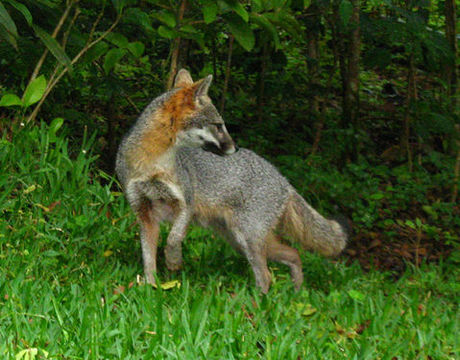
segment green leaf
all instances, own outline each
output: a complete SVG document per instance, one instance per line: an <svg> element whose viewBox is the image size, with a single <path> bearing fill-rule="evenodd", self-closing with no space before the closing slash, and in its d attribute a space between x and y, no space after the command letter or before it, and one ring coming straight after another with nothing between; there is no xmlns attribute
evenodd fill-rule
<svg viewBox="0 0 460 360"><path fill-rule="evenodd" d="M112 33L109 33L106 37L107 40L120 48L125 48L128 46L129 42L127 38L123 35L118 33Z"/></svg>
<svg viewBox="0 0 460 360"><path fill-rule="evenodd" d="M295 17L285 11L281 11L274 13L267 13L263 15L273 24L276 25L280 28L285 30L291 35L295 37L299 38L302 33L302 29Z"/></svg>
<svg viewBox="0 0 460 360"><path fill-rule="evenodd" d="M411 220L407 220L403 223L407 226L413 229L417 228L416 227L413 221Z"/></svg>
<svg viewBox="0 0 460 360"><path fill-rule="evenodd" d="M313 315L317 310L318 309L314 308L311 304L306 304L301 314L306 317Z"/></svg>
<svg viewBox="0 0 460 360"><path fill-rule="evenodd" d="M22 99L23 103L26 108L35 103L39 101L42 97L46 89L46 80L43 74L33 80L28 86L25 91Z"/></svg>
<svg viewBox="0 0 460 360"><path fill-rule="evenodd" d="M290 307L293 313L299 313L303 316L308 317L314 314L314 313L318 310L311 305L312 304L306 303L293 303Z"/></svg>
<svg viewBox="0 0 460 360"><path fill-rule="evenodd" d="M38 353L38 349L36 348L30 348L22 350L15 355L15 360L34 360L36 357Z"/></svg>
<svg viewBox="0 0 460 360"><path fill-rule="evenodd" d="M86 54L83 59L80 63L83 65L88 64L98 59L108 51L109 47L109 46L106 42L102 41L93 46Z"/></svg>
<svg viewBox="0 0 460 360"><path fill-rule="evenodd" d="M249 18L249 14L248 13L242 4L237 0L219 0L218 2L222 12L225 13L229 12L231 10L235 13L239 15L241 19L245 22L247 22Z"/></svg>
<svg viewBox="0 0 460 360"><path fill-rule="evenodd" d="M276 49L279 49L280 46L280 42L278 33L276 27L263 15L256 14L252 14L250 15L251 19L251 22L255 23L258 25L271 35Z"/></svg>
<svg viewBox="0 0 460 360"><path fill-rule="evenodd" d="M362 293L358 291L352 289L347 292L350 297L355 300L359 301L363 301L365 299L365 295Z"/></svg>
<svg viewBox="0 0 460 360"><path fill-rule="evenodd" d="M20 12L21 12L24 17L26 20L29 26L31 26L33 22L33 20L32 16L30 12L26 6L20 3L15 0L8 0L9 3Z"/></svg>
<svg viewBox="0 0 460 360"><path fill-rule="evenodd" d="M390 65L392 60L393 55L389 49L373 48L369 48L363 55L363 61L367 67L375 67L383 69Z"/></svg>
<svg viewBox="0 0 460 360"><path fill-rule="evenodd" d="M234 36L237 41L246 51L250 51L254 47L255 43L255 39L254 34L249 24L245 22L242 18L234 14L228 14L226 17L229 28L231 32Z"/></svg>
<svg viewBox="0 0 460 360"><path fill-rule="evenodd" d="M43 256L52 257L60 256L61 254L61 253L57 251L50 249L52 250L48 250L42 253Z"/></svg>
<svg viewBox="0 0 460 360"><path fill-rule="evenodd" d="M141 42L131 42L133 43L129 43L127 47L129 51L133 54L134 57L138 58L142 56L144 52L145 48L144 44Z"/></svg>
<svg viewBox="0 0 460 360"><path fill-rule="evenodd" d="M12 36L17 37L18 37L17 29L15 24L6 9L0 1L0 24L3 25L7 32L11 34Z"/></svg>
<svg viewBox="0 0 460 360"><path fill-rule="evenodd" d="M54 134L55 135L57 131L61 128L64 122L64 119L62 118L55 118L51 123L49 126L49 130L50 134Z"/></svg>
<svg viewBox="0 0 460 360"><path fill-rule="evenodd" d="M425 212L426 213L435 219L439 218L438 217L438 214L432 207L427 205L423 205L422 208Z"/></svg>
<svg viewBox="0 0 460 360"><path fill-rule="evenodd" d="M6 29L1 23L0 26L0 38L2 38L12 45L17 51L18 49L17 42L15 37L9 32Z"/></svg>
<svg viewBox="0 0 460 360"><path fill-rule="evenodd" d="M204 0L202 10L205 23L208 24L212 23L217 17L218 9L217 5L214 1L208 0Z"/></svg>
<svg viewBox="0 0 460 360"><path fill-rule="evenodd" d="M176 38L179 36L178 32L172 29L162 25L160 27L159 25L158 31L157 29L159 35L165 38L172 39Z"/></svg>
<svg viewBox="0 0 460 360"><path fill-rule="evenodd" d="M341 19L345 26L346 25L347 25L352 15L353 7L350 1L348 0L342 0L339 6L339 14Z"/></svg>
<svg viewBox="0 0 460 360"><path fill-rule="evenodd" d="M252 0L251 3L251 11L254 13L258 13L263 11L261 10L265 10L264 9L263 5L267 2L262 3L262 0Z"/></svg>
<svg viewBox="0 0 460 360"><path fill-rule="evenodd" d="M286 2L286 0L271 0L270 2L272 3L274 10L277 10L282 8Z"/></svg>
<svg viewBox="0 0 460 360"><path fill-rule="evenodd" d="M248 13L241 3L237 0L227 0L226 2L228 6L246 22L248 22L249 18L249 14Z"/></svg>
<svg viewBox="0 0 460 360"><path fill-rule="evenodd" d="M151 24L151 20L148 14L138 8L130 8L125 11L123 18L123 22L124 21L128 23L139 25L144 29L148 31L154 31L154 30Z"/></svg>
<svg viewBox="0 0 460 360"><path fill-rule="evenodd" d="M181 287L181 284L179 280L173 280L161 284L160 287L164 290L168 290L176 287L179 288ZM153 287L155 288L159 287L155 284L153 284Z"/></svg>
<svg viewBox="0 0 460 360"><path fill-rule="evenodd" d="M6 107L11 106L15 106L17 105L22 106L22 102L20 98L17 95L13 94L6 94L1 98L0 102L0 106Z"/></svg>
<svg viewBox="0 0 460 360"><path fill-rule="evenodd" d="M117 48L116 48L109 50L106 55L103 66L105 73L108 74L113 67L118 63L125 54L127 52L123 49Z"/></svg>
<svg viewBox="0 0 460 360"><path fill-rule="evenodd" d="M58 62L67 67L70 73L72 71L72 67L70 58L68 57L64 50L59 43L44 30L36 25L32 25L32 29L33 28L36 34L42 41L49 51L54 55Z"/></svg>
<svg viewBox="0 0 460 360"><path fill-rule="evenodd" d="M196 33L198 32L197 29L192 26L192 25L187 24L183 26L181 26L180 30L181 32L190 33Z"/></svg>
<svg viewBox="0 0 460 360"><path fill-rule="evenodd" d="M24 190L23 193L24 194L28 194L36 190L37 188L38 187L34 184L32 185L31 185Z"/></svg>
<svg viewBox="0 0 460 360"><path fill-rule="evenodd" d="M113 5L118 13L122 13L123 9L127 2L127 0L112 0Z"/></svg>
<svg viewBox="0 0 460 360"><path fill-rule="evenodd" d="M385 194L381 192L378 192L373 194L368 197L372 200L381 200L381 199L385 198Z"/></svg>
<svg viewBox="0 0 460 360"><path fill-rule="evenodd" d="M153 18L154 17L168 26L168 27L173 28L176 26L176 17L172 12L166 11L162 11L164 12L161 12L153 14Z"/></svg>
<svg viewBox="0 0 460 360"><path fill-rule="evenodd" d="M204 39L204 35L200 33L194 32L181 32L181 37L193 40L198 43L198 44L207 54L207 50L205 46Z"/></svg>

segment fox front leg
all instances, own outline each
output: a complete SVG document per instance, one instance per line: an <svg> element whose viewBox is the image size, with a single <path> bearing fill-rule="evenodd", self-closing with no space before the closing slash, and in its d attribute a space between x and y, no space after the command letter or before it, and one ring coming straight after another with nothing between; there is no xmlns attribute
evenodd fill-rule
<svg viewBox="0 0 460 360"><path fill-rule="evenodd" d="M181 207L175 219L172 227L167 239L167 244L165 250L165 255L167 268L172 271L178 271L182 266L182 241L186 234L187 227L190 220L190 215L188 211L182 207Z"/></svg>
<svg viewBox="0 0 460 360"><path fill-rule="evenodd" d="M157 271L156 261L157 249L157 245L159 233L159 223L150 204L140 209L137 214L140 225L142 255L144 267L145 279L148 284L155 285L155 279L153 274Z"/></svg>
<svg viewBox="0 0 460 360"><path fill-rule="evenodd" d="M136 180L129 183L126 190L127 197L130 204L136 214L140 226L141 244L145 278L145 282L154 285L155 281L154 274L157 270L157 265L156 261L159 232L159 215L154 206L154 200L158 197L156 188L150 179L146 180Z"/></svg>

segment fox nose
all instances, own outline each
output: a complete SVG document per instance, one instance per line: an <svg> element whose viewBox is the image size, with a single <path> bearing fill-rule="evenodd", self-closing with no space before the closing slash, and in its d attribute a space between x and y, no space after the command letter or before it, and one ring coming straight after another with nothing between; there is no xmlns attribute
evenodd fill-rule
<svg viewBox="0 0 460 360"><path fill-rule="evenodd" d="M221 148L224 155L230 155L236 152L237 151L237 147L235 143L233 141L229 141L222 144L221 143Z"/></svg>
<svg viewBox="0 0 460 360"><path fill-rule="evenodd" d="M226 149L224 153L227 155L228 155L232 154L236 152L236 147L234 146L229 147L227 150Z"/></svg>

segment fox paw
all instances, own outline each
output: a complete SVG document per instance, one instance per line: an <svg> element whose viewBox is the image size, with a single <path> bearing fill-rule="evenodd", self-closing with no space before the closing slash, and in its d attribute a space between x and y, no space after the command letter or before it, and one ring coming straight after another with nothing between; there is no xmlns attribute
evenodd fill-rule
<svg viewBox="0 0 460 360"><path fill-rule="evenodd" d="M145 273L145 277L144 277L139 274L137 274L136 278L136 282L138 286L147 285L151 285L155 287L156 286L156 282L154 277L153 274L147 273Z"/></svg>
<svg viewBox="0 0 460 360"><path fill-rule="evenodd" d="M181 269L182 267L182 251L180 245L179 247L175 247L167 246L165 249L166 267L171 271L177 271Z"/></svg>

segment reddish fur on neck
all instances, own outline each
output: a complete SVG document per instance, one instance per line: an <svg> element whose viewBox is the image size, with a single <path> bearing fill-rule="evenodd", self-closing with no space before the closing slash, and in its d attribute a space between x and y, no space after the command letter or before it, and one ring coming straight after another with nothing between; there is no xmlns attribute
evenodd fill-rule
<svg viewBox="0 0 460 360"><path fill-rule="evenodd" d="M133 165L136 163L142 167L142 164L149 163L156 159L168 150L175 143L177 134L184 128L187 119L196 109L194 98L194 94L196 90L197 84L193 84L182 88L175 92L152 116L148 121L150 125L141 138L140 145L135 149L131 153L128 157Z"/></svg>

